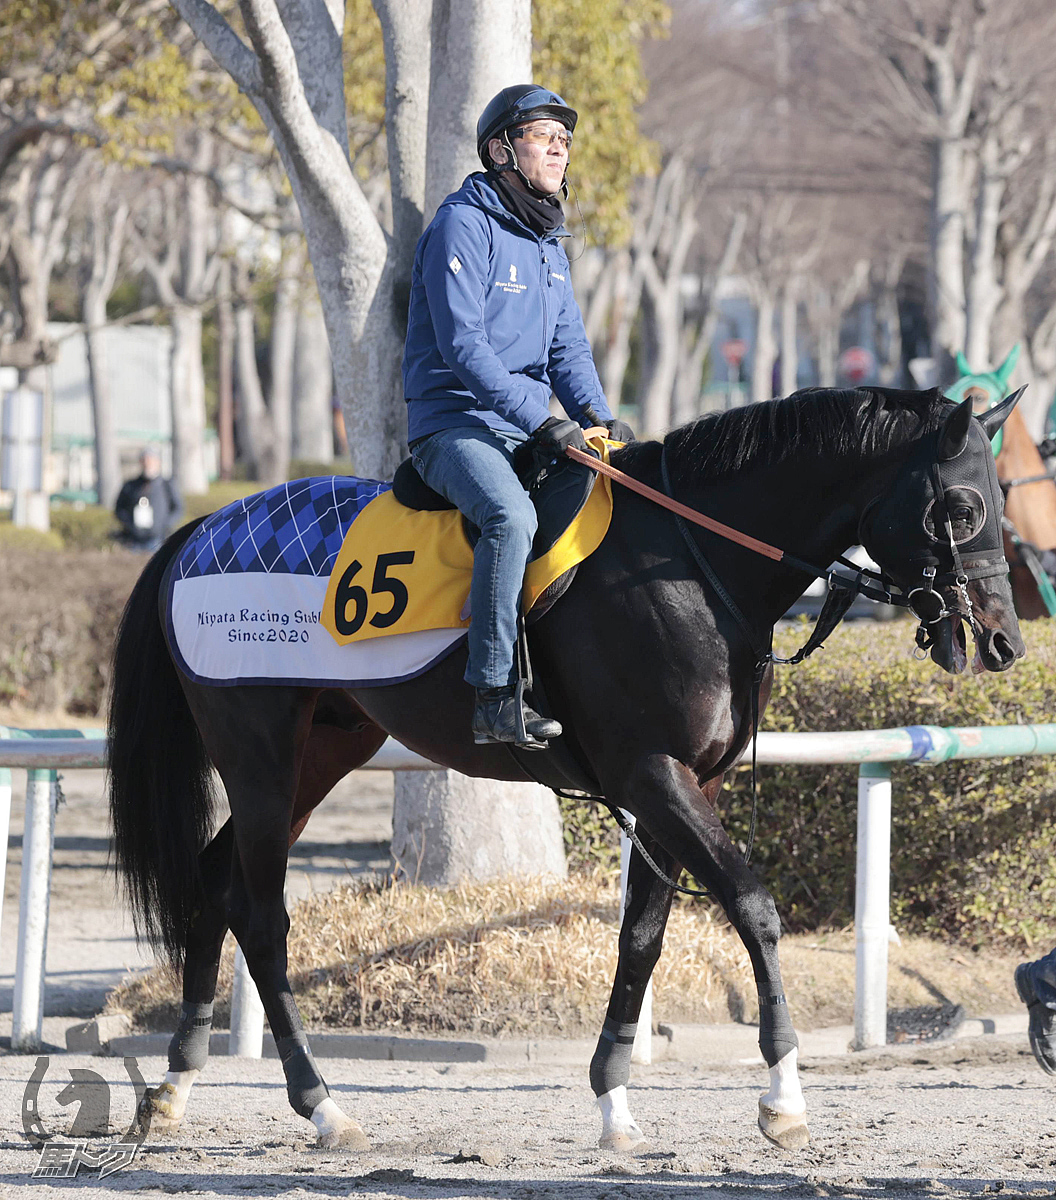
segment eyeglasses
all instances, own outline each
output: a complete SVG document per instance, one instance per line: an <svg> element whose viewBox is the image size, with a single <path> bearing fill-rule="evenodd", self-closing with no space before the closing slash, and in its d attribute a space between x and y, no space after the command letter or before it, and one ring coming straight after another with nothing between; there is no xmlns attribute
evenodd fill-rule
<svg viewBox="0 0 1056 1200"><path fill-rule="evenodd" d="M568 153L573 139L572 133L566 129L560 129L556 130L543 127L522 127L512 131L512 136L520 138L531 144L539 145L548 147L556 142Z"/></svg>

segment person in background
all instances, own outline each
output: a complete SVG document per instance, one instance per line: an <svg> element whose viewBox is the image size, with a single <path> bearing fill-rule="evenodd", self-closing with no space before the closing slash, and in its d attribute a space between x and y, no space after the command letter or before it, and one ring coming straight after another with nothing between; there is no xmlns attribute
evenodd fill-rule
<svg viewBox="0 0 1056 1200"><path fill-rule="evenodd" d="M133 549L149 552L155 551L177 524L183 512L183 505L177 488L173 481L162 476L160 453L155 446L146 446L140 454L140 474L123 485L115 505L115 513L122 526L121 540Z"/></svg>

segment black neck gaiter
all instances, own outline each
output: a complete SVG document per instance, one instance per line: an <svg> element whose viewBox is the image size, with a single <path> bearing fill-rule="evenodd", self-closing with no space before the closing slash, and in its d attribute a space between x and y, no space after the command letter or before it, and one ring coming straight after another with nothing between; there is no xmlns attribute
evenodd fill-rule
<svg viewBox="0 0 1056 1200"><path fill-rule="evenodd" d="M512 171L492 171L485 173L485 179L498 195L505 208L537 236L542 237L554 232L563 224L563 209L556 197L538 197L531 194L512 181Z"/></svg>

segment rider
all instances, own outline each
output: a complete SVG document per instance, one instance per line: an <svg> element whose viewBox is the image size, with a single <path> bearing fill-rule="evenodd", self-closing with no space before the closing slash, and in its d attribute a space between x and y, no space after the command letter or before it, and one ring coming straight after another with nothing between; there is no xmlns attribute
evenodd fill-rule
<svg viewBox="0 0 1056 1200"><path fill-rule="evenodd" d="M569 264L560 239L566 235L560 201L577 114L559 95L530 83L506 87L488 103L477 124L477 151L486 171L469 175L458 190L445 199L419 241L414 262L403 373L408 409L408 439L413 462L424 481L456 506L481 532L474 553L466 679L477 691L472 726L475 743L510 742L541 750L562 728L524 705L522 728L516 697L514 655L523 576L537 524L534 506L512 467L513 451L533 433L554 456L571 446L586 450L583 428L605 424L618 440L631 440L630 429L614 419L604 396L569 279ZM573 420L552 416L548 408L552 390Z"/></svg>

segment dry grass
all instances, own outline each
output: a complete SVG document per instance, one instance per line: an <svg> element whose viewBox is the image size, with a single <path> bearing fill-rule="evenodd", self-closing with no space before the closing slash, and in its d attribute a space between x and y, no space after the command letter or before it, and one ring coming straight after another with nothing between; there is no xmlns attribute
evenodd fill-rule
<svg viewBox="0 0 1056 1200"><path fill-rule="evenodd" d="M463 885L447 890L415 886L347 886L311 898L294 909L289 942L290 975L308 1026L447 1033L575 1035L594 1032L601 1024L616 964L617 894L614 880L579 876L562 883L539 879ZM655 980L655 1015L664 1022L716 1022L758 1019L749 960L735 934L702 905L680 904L673 910ZM935 1003L945 997L980 1015L1014 1010L1019 1006L1010 981L1017 955L975 953L920 937L891 948L889 1003L893 1009ZM851 1022L854 984L854 932L841 931L822 935L799 935L782 941L782 964L793 1017L802 1030ZM169 973L159 970L112 993L107 1007L130 1013L139 1028L173 1029L179 1004L179 989ZM229 938L218 989L217 1026L228 1018L232 952Z"/></svg>

